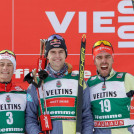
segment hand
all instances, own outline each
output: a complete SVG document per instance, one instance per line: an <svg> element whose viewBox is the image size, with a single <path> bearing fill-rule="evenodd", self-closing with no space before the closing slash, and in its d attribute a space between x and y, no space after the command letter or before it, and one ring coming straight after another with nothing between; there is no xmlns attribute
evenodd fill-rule
<svg viewBox="0 0 134 134"><path fill-rule="evenodd" d="M48 77L48 73L44 70L40 70L38 73L40 79L43 80L47 78Z"/></svg>
<svg viewBox="0 0 134 134"><path fill-rule="evenodd" d="M31 75L32 72L30 72L24 77L23 81L27 81L30 85L33 81L33 77Z"/></svg>

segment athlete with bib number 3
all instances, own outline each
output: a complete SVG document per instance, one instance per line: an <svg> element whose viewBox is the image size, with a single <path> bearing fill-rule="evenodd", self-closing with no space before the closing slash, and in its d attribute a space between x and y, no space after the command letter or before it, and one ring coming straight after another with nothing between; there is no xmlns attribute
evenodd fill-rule
<svg viewBox="0 0 134 134"><path fill-rule="evenodd" d="M131 74L123 72L117 72L113 70L112 66L114 61L113 50L111 43L105 40L100 40L95 43L92 50L94 62L95 66L96 64L97 71L97 75L93 76L92 77L88 79L87 83L90 88L90 90L86 92L90 92L91 104L94 120L94 134L133 134L132 129L132 125L130 119L130 107L131 97L133 96L134 92L134 78Z"/></svg>
<svg viewBox="0 0 134 134"><path fill-rule="evenodd" d="M12 51L8 50L4 50L0 51L0 134L24 134L25 132L25 117L26 99L26 91L25 91L19 86L15 86L17 85L13 84L12 79L13 74L16 69L16 57L14 53Z"/></svg>

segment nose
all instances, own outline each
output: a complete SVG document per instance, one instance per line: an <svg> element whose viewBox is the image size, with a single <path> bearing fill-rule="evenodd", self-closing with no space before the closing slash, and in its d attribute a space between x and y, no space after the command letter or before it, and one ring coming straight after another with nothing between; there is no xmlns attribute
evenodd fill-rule
<svg viewBox="0 0 134 134"><path fill-rule="evenodd" d="M106 58L104 56L102 59L102 63L106 63Z"/></svg>
<svg viewBox="0 0 134 134"><path fill-rule="evenodd" d="M55 55L55 57L59 57L60 55L60 53L56 52Z"/></svg>
<svg viewBox="0 0 134 134"><path fill-rule="evenodd" d="M7 68L6 64L5 66L4 64L3 69L6 70Z"/></svg>

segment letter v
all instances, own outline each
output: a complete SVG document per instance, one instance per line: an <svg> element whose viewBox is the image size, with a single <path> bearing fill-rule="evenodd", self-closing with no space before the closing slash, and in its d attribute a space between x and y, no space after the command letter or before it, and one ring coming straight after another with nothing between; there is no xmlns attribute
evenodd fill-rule
<svg viewBox="0 0 134 134"><path fill-rule="evenodd" d="M65 33L73 17L75 13L76 12L67 12L61 24L60 24L58 19L55 13L56 12L49 12L47 11L45 12L50 22L56 33Z"/></svg>

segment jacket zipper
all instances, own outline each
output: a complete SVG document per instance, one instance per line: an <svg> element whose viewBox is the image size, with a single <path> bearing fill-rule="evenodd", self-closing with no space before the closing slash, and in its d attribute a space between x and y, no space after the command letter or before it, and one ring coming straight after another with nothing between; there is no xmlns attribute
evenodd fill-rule
<svg viewBox="0 0 134 134"><path fill-rule="evenodd" d="M5 92L7 89L7 84L5 84Z"/></svg>

